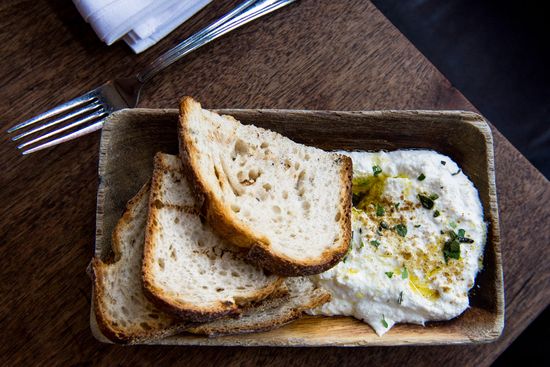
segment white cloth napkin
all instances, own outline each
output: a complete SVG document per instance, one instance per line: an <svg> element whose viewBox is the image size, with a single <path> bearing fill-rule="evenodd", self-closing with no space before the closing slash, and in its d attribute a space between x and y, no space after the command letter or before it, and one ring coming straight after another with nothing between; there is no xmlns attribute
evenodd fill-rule
<svg viewBox="0 0 550 367"><path fill-rule="evenodd" d="M72 0L86 22L90 23L92 27L101 40L109 45L122 38L137 54L153 45L208 4L212 0Z"/></svg>

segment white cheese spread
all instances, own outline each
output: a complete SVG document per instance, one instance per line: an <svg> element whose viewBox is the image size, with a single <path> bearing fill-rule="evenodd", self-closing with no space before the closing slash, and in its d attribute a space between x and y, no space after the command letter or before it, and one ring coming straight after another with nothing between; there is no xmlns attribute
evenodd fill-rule
<svg viewBox="0 0 550 367"><path fill-rule="evenodd" d="M477 191L471 181L450 158L434 151L422 150L401 150L392 152L340 152L351 157L353 162L353 197L352 224L353 234L350 250L342 262L330 270L312 277L318 284L332 293L332 300L309 313L317 315L350 315L362 320L372 326L378 335L382 335L398 322L422 324L431 320L448 320L461 314L469 305L468 292L473 286L476 275L481 268L483 251L486 238L486 225L483 219L483 211Z"/></svg>

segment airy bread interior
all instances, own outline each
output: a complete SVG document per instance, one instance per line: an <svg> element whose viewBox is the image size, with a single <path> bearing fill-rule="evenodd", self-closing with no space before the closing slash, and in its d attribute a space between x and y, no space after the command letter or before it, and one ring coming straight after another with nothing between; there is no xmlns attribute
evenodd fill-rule
<svg viewBox="0 0 550 367"><path fill-rule="evenodd" d="M222 116L201 108L198 102L186 96L180 105L180 152L183 162L188 165L198 193L203 195L206 202L207 217L212 226L233 244L245 247L255 247L256 253L249 257L275 272L286 275L299 275L319 273L333 266L347 251L351 233L350 211L351 201L351 161L348 157L299 144L277 133L251 125L243 125L230 116Z"/></svg>
<svg viewBox="0 0 550 367"><path fill-rule="evenodd" d="M155 158L155 163L150 197L143 267L144 287L149 298L165 309L187 319L195 321L208 321L227 314L239 313L241 307L251 302L259 301L273 293L282 282L281 277L266 274L263 269L243 261L239 249L229 245L211 230L210 226L201 222L195 202L183 173L183 169L180 159L176 156L158 153Z"/></svg>
<svg viewBox="0 0 550 367"><path fill-rule="evenodd" d="M147 214L149 190L149 184L146 184L128 204L126 211L118 223L114 232L112 244L114 255L114 261L107 263L98 258L92 259L92 268L94 276L94 297L93 301L96 320L101 331L111 340L123 343L132 343L172 335L185 329L191 323L182 321L160 310L146 298L142 290L141 277L141 270L145 228Z"/></svg>

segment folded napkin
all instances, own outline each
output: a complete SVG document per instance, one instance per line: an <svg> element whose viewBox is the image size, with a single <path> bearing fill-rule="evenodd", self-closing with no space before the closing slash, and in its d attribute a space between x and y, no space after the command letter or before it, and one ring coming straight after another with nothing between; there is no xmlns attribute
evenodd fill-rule
<svg viewBox="0 0 550 367"><path fill-rule="evenodd" d="M92 27L101 40L109 45L122 38L136 53L141 52L153 45L208 4L212 0L72 0L86 22L90 23Z"/></svg>

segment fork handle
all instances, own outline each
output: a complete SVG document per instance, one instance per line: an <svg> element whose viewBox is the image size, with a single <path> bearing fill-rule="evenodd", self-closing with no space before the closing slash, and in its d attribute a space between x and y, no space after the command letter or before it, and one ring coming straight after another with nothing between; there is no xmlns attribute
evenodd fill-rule
<svg viewBox="0 0 550 367"><path fill-rule="evenodd" d="M245 1L213 23L194 34L160 56L136 76L140 82L145 83L157 74L176 61L194 50L227 33L253 20L280 8L296 0L245 0Z"/></svg>

